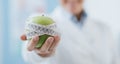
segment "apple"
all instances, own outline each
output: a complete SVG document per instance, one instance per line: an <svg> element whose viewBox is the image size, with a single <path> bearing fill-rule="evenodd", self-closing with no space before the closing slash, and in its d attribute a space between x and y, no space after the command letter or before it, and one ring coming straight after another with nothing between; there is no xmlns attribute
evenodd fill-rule
<svg viewBox="0 0 120 64"><path fill-rule="evenodd" d="M48 26L49 25L55 23L51 18L47 16L41 15L42 16L37 16L33 17L28 21L32 21L30 22L40 25ZM51 36L52 35L45 34L40 36L38 37L40 37L39 41L36 46L36 48L41 48L42 46L45 42L47 38ZM29 31L29 30L28 29L28 31Z"/></svg>

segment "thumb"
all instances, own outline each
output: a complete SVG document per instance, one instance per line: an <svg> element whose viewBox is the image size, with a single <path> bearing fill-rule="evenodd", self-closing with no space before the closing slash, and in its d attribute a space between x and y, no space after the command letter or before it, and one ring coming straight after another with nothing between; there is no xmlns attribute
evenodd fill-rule
<svg viewBox="0 0 120 64"><path fill-rule="evenodd" d="M20 39L24 41L25 40L27 40L25 33L24 35L23 33L20 37Z"/></svg>

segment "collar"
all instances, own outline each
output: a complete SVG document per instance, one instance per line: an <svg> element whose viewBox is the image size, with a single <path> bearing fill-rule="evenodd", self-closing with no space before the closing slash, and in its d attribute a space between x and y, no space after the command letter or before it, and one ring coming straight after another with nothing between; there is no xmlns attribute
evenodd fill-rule
<svg viewBox="0 0 120 64"><path fill-rule="evenodd" d="M87 18L88 18L87 14L85 10L83 10L82 15L80 20L76 20L78 19L73 15L65 10L63 7L59 6L57 7L56 7L53 13L56 17L57 16L63 19L63 18L72 22L75 24L77 24L79 26L83 26L85 23ZM56 14L57 14L58 15L56 15Z"/></svg>
<svg viewBox="0 0 120 64"><path fill-rule="evenodd" d="M83 10L81 15L82 15L80 20L76 20L78 19L72 14L68 12L62 7L60 6L61 11L62 9L62 13L65 17L66 18L71 20L75 22L76 23L80 23L78 22L83 23L87 17L87 14L85 10Z"/></svg>

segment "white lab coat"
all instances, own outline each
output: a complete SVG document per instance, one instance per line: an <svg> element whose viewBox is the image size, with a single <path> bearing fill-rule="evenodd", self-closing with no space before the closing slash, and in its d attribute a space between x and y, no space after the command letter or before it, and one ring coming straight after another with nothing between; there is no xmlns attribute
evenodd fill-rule
<svg viewBox="0 0 120 64"><path fill-rule="evenodd" d="M52 13L52 17L54 18L57 23L61 33L61 39L60 43L57 48L56 51L56 53L51 57L47 58L43 58L39 56L33 51L31 52L27 51L26 47L27 47L26 43L24 44L23 51L23 56L26 62L28 62L30 64L120 64L119 62L120 60L118 57L117 52L117 48L115 42L114 42L109 29L108 28L108 27L103 24L98 22L95 20L91 19L88 17L85 21L84 26L83 24L82 29L78 28L75 24L74 25L71 21L65 14L64 16L64 11L59 7L60 8L56 8L54 12Z"/></svg>

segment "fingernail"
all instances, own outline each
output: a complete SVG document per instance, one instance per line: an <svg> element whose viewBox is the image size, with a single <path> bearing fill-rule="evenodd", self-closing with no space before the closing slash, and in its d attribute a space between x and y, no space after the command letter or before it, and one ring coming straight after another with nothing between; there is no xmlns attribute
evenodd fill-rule
<svg viewBox="0 0 120 64"><path fill-rule="evenodd" d="M33 41L38 41L40 39L38 38L40 37L36 36L32 38L35 40Z"/></svg>
<svg viewBox="0 0 120 64"><path fill-rule="evenodd" d="M50 38L49 41L49 43L53 42L53 38Z"/></svg>

